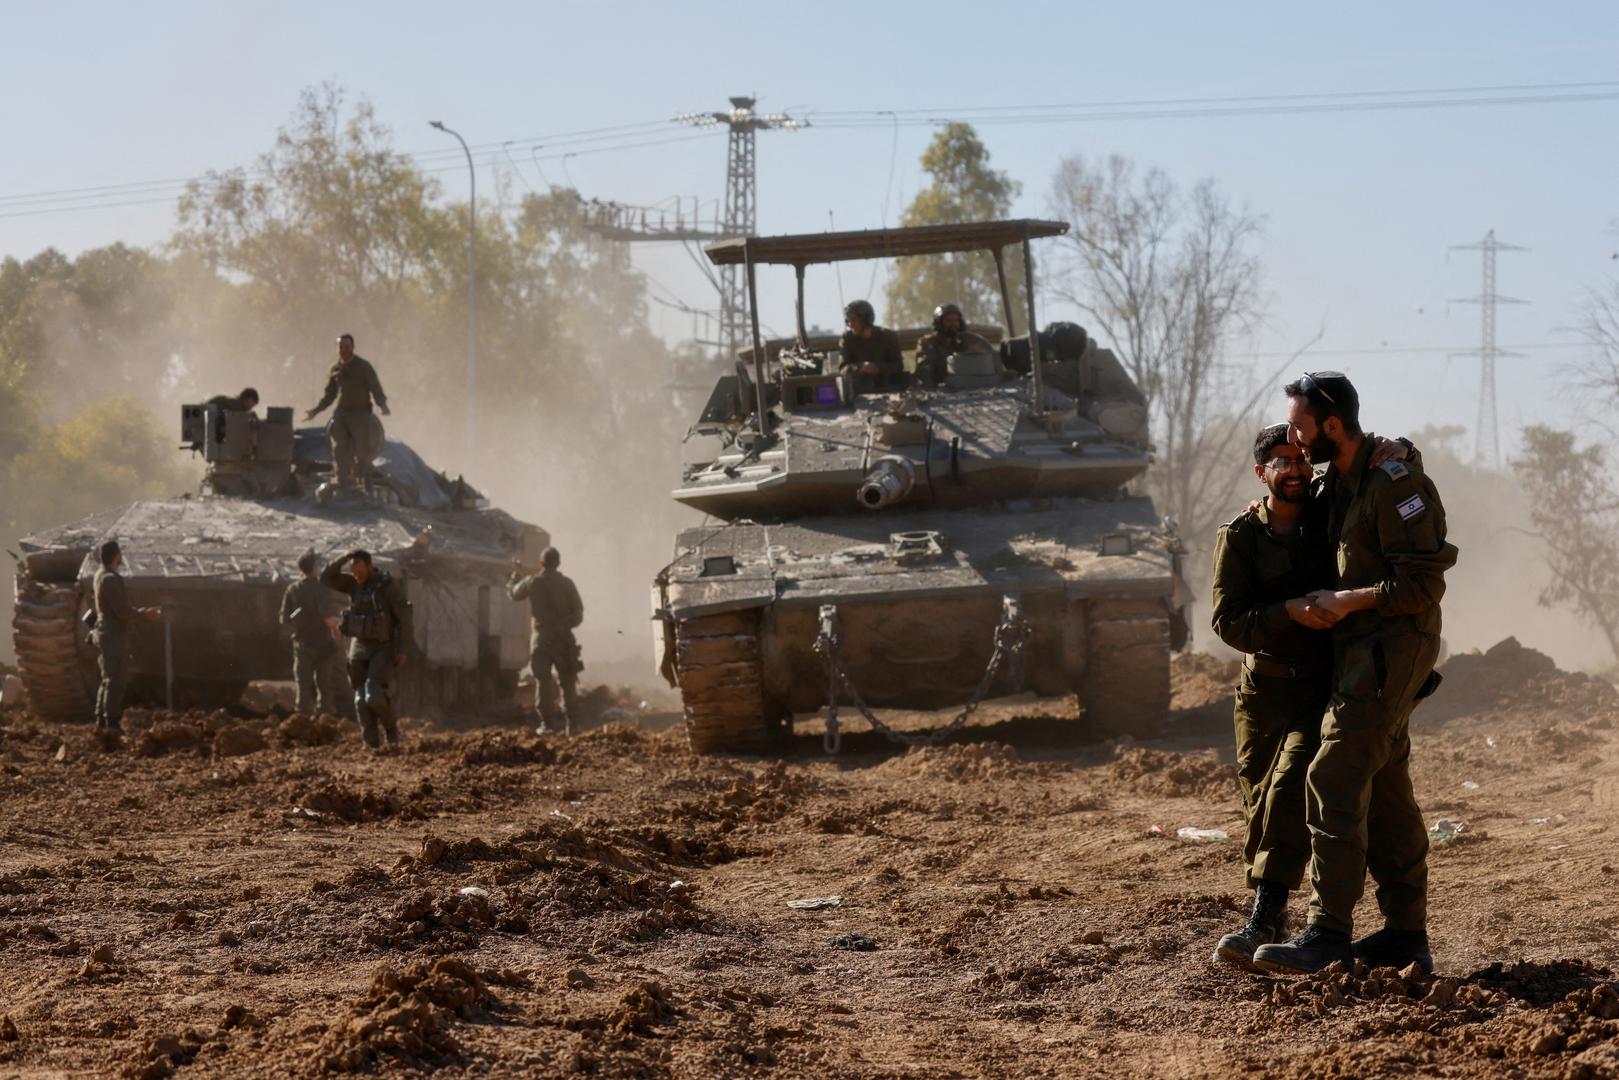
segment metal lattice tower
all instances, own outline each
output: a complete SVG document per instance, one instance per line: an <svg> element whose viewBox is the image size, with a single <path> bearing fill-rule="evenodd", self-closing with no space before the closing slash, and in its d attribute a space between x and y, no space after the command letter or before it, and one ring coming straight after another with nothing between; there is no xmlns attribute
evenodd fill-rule
<svg viewBox="0 0 1619 1080"><path fill-rule="evenodd" d="M1499 242L1491 228L1481 242L1454 246L1450 250L1476 250L1482 252L1482 291L1478 296L1455 299L1453 303L1479 304L1481 311L1481 347L1477 350L1454 355L1479 356L1481 363L1481 383L1475 439L1475 465L1500 469L1499 430L1495 382L1496 360L1502 357L1516 357L1522 354L1499 349L1496 343L1496 305L1501 304L1522 304L1527 302L1496 293L1496 256L1500 251L1528 251L1526 247Z"/></svg>
<svg viewBox="0 0 1619 1080"><path fill-rule="evenodd" d="M758 131L775 129L796 130L806 124L784 114L759 114L753 110L757 100L749 95L729 98L730 111L680 115L675 121L698 126L729 125L725 202L720 230L727 237L751 236L756 228L756 203L755 136ZM734 357L745 342L746 298L744 269L736 264L720 267L720 313L719 338L724 357Z"/></svg>

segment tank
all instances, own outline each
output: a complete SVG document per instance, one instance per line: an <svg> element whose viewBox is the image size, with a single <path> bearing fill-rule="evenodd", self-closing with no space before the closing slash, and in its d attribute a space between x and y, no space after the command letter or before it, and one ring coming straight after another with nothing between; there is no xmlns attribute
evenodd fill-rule
<svg viewBox="0 0 1619 1080"><path fill-rule="evenodd" d="M493 508L466 482L435 471L398 439L386 438L359 494L332 499L329 443L321 427L294 429L292 408L269 407L264 416L190 404L181 409L181 447L201 455L206 466L199 493L107 510L20 541L13 637L21 676L34 712L46 718L70 722L90 718L97 680L96 655L86 620L101 542L118 540L131 604L163 608L160 624L139 624L133 635L127 704L216 707L236 703L249 681L291 679L291 645L278 617L283 590L300 576L296 562L309 549L325 562L355 547L372 552L376 565L401 579L415 614L415 641L397 684L401 709L418 715L515 705L518 674L528 660L527 607L509 601L504 591L513 558L535 566L549 539L545 531Z"/></svg>
<svg viewBox="0 0 1619 1080"><path fill-rule="evenodd" d="M1114 355L1069 322L1018 337L1004 270L1006 248L1019 246L1028 280L1033 281L1032 241L1066 231L1061 222L998 222L722 241L705 249L713 263L747 266L750 304L756 304L755 266L792 265L798 278L798 335L763 343L754 307L754 341L732 374L720 378L693 431L712 438L713 453L686 465L673 498L710 516L711 522L682 532L653 589L659 670L681 693L689 742L695 752L756 751L790 728L793 716L851 707L881 727L876 708L958 709L956 724L984 698L1019 692L1078 697L1081 722L1092 732L1150 732L1168 715L1170 654L1186 644L1188 592L1181 571L1182 546L1147 498L1127 492L1152 462L1145 399ZM953 356L944 384L873 386L839 372L835 338L806 336L802 306L805 267L819 263L945 252L988 252L1001 270L1004 327L973 327L995 350ZM835 710L830 711L829 749L837 744ZM908 349L925 331L899 332ZM1037 325L1031 296L1023 325Z"/></svg>

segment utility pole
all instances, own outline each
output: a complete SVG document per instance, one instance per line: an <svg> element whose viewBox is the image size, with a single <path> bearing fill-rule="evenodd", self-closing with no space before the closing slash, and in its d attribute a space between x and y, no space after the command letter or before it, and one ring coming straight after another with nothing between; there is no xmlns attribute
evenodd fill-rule
<svg viewBox="0 0 1619 1080"><path fill-rule="evenodd" d="M729 127L726 192L721 230L725 237L752 236L756 228L755 133L761 130L795 130L808 125L785 114L760 114L754 111L756 98L749 96L730 97L731 110L677 115L676 122L702 127L724 124ZM720 268L720 320L719 337L723 357L734 357L742 347L746 336L746 292L743 266L727 265Z"/></svg>
<svg viewBox="0 0 1619 1080"><path fill-rule="evenodd" d="M1475 466L1500 469L1500 450L1495 381L1496 359L1503 357L1516 357L1522 354L1499 349L1496 343L1496 305L1501 304L1523 304L1527 301L1498 295L1496 291L1496 256L1500 251L1528 251L1526 247L1499 242L1491 228L1481 242L1452 246L1451 250L1476 250L1482 253L1482 291L1478 296L1455 299L1452 303L1479 304L1483 323L1480 349L1454 355L1477 356L1481 359L1481 383L1475 439Z"/></svg>
<svg viewBox="0 0 1619 1080"><path fill-rule="evenodd" d="M463 148L468 163L470 187L468 249L468 312L464 446L468 459L467 468L472 467L471 456L474 451L476 424L476 240L476 170L467 143L460 134L436 120L430 122L430 126L456 138Z"/></svg>

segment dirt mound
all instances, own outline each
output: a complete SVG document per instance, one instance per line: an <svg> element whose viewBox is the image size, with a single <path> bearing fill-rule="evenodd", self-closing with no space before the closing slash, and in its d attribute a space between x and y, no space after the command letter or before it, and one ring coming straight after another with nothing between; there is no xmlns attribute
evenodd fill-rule
<svg viewBox="0 0 1619 1080"><path fill-rule="evenodd" d="M431 964L419 962L400 970L382 966L374 975L368 993L350 1007L348 1016L329 1030L314 1053L319 1073L348 1073L365 1071L374 1066L428 1067L459 1055L461 1048L451 1031L457 1020L469 1020L479 1016L488 994L478 973L463 961L444 957Z"/></svg>
<svg viewBox="0 0 1619 1080"><path fill-rule="evenodd" d="M1024 762L1012 746L1000 742L985 742L970 744L953 743L941 746L912 747L903 755L885 762L874 770L890 776L897 775L959 783L996 779L1031 770L1035 767Z"/></svg>
<svg viewBox="0 0 1619 1080"><path fill-rule="evenodd" d="M505 732L485 731L471 737L462 754L462 763L469 766L489 764L512 766L532 764L551 765L557 761L557 753L551 743L541 738L530 736L520 736Z"/></svg>
<svg viewBox="0 0 1619 1080"><path fill-rule="evenodd" d="M1421 704L1413 719L1426 724L1462 716L1517 710L1555 710L1572 720L1619 715L1619 691L1608 681L1585 673L1561 671L1550 657L1509 637L1483 652L1471 651L1454 656L1438 669L1445 680L1432 699Z"/></svg>
<svg viewBox="0 0 1619 1080"><path fill-rule="evenodd" d="M816 786L801 770L789 770L785 763L778 762L763 770L735 780L725 789L694 800L687 800L670 807L666 820L673 822L713 822L727 829L743 824L760 824L778 821L789 813L806 797L813 793Z"/></svg>
<svg viewBox="0 0 1619 1080"><path fill-rule="evenodd" d="M335 719L326 715L317 716L295 713L280 723L275 730L276 740L283 746L322 746L337 743L343 736L346 725Z"/></svg>
<svg viewBox="0 0 1619 1080"><path fill-rule="evenodd" d="M310 787L300 788L293 793L293 802L298 809L313 815L335 817L350 822L374 821L399 815L405 801L393 794L356 790L337 780L328 780Z"/></svg>
<svg viewBox="0 0 1619 1080"><path fill-rule="evenodd" d="M1177 797L1219 797L1236 795L1238 789L1234 767L1218 761L1212 753L1192 754L1163 751L1147 748L1122 745L1115 748L1115 756L1109 767L1111 777L1144 794Z"/></svg>
<svg viewBox="0 0 1619 1080"><path fill-rule="evenodd" d="M1241 662L1236 659L1223 660L1204 653L1184 653L1173 656L1171 663L1171 700L1173 709L1195 709L1216 705L1228 705L1240 674Z"/></svg>

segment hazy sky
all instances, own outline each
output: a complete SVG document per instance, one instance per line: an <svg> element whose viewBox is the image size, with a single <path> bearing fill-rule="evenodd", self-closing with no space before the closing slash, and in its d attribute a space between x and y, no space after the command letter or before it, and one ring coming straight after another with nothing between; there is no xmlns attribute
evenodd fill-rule
<svg viewBox="0 0 1619 1080"><path fill-rule="evenodd" d="M0 88L7 152L0 156L0 255L25 257L50 244L71 252L112 241L153 244L168 234L174 209L163 187L104 195L114 207L28 214L49 204L13 199L31 193L180 178L252 161L292 112L300 88L330 79L371 100L406 151L458 150L426 122L439 117L477 144L522 143L517 153L480 157L481 195L503 176L516 192L571 181L586 196L647 204L675 196L718 198L724 181L724 135L614 152L536 161L526 147L552 133L666 121L678 112L723 108L729 94L758 93L762 106L816 118L841 110L959 109L964 107L1589 82L1615 78L1619 9L1610 3L1288 5L931 3L479 5L472 15L425 3L228 5L198 3L11 5ZM1533 251L1502 257L1498 290L1533 304L1501 310L1502 343L1565 343L1583 290L1604 284L1614 271L1618 100L1535 106L981 126L995 163L1024 183L1019 212L1044 215L1055 165L1066 155L1122 153L1189 182L1208 175L1269 220L1263 245L1270 316L1255 349L1282 352L1326 329L1311 366L1344 368L1362 384L1367 420L1380 430L1409 430L1431 421L1474 425L1477 361L1447 358L1443 349L1477 343L1478 309L1445 303L1479 291L1478 256L1446 251L1490 230ZM917 159L931 132L925 127L847 129L829 124L759 136L759 225L764 232L869 227L893 220L920 183ZM1555 376L1573 349L1538 349L1501 365L1503 438L1524 422L1563 419L1570 406ZM660 295L703 306L711 301L684 251L666 247L637 253ZM812 272L812 322L837 323L838 281ZM429 157L450 198L465 198L466 170L454 157ZM655 307L657 327L671 338L690 333L689 317ZM786 288L773 289L766 320L787 329ZM867 270L844 270L841 290L852 299L872 282ZM670 124L645 129L659 139L687 133ZM330 328L312 328L312 349L325 350Z"/></svg>

